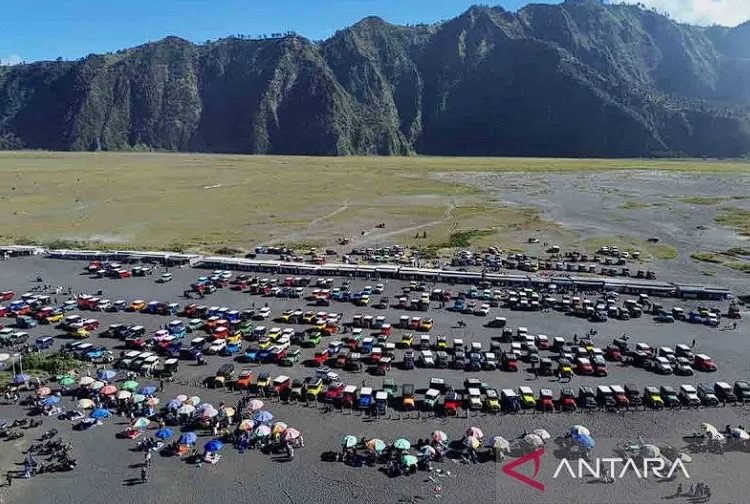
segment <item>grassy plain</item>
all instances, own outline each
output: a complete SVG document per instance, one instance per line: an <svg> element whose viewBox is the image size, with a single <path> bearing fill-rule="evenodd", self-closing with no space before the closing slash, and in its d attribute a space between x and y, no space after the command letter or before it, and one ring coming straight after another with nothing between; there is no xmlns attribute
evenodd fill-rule
<svg viewBox="0 0 750 504"><path fill-rule="evenodd" d="M454 234L469 233L471 243L513 247L524 240L527 232L559 232L557 224L544 220L536 209L505 205L479 189L459 183L448 175L438 182L432 175L456 172L581 172L599 170L655 170L727 173L750 172L750 164L743 161L554 159L518 158L360 157L331 158L149 153L63 153L35 152L0 152L0 211L5 218L0 223L0 235L5 242L90 246L119 248L130 247L210 251L225 248L248 249L258 243L307 243L313 245L329 245L346 236L361 244L383 244L396 241L425 247L456 243ZM653 250L658 257L667 252Z"/></svg>

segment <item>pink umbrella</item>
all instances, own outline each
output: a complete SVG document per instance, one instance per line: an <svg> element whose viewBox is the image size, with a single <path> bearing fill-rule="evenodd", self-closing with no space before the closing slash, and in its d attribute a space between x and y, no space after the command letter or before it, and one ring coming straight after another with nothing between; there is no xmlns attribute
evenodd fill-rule
<svg viewBox="0 0 750 504"><path fill-rule="evenodd" d="M101 387L100 393L104 395L111 395L117 392L117 387L113 385L108 385L102 388Z"/></svg>
<svg viewBox="0 0 750 504"><path fill-rule="evenodd" d="M477 439L482 439L484 436L482 430L477 427L470 427L466 432L466 436L471 437L473 437Z"/></svg>
<svg viewBox="0 0 750 504"><path fill-rule="evenodd" d="M48 387L41 387L36 390L37 395L42 397L47 396L51 394L51 389Z"/></svg>
<svg viewBox="0 0 750 504"><path fill-rule="evenodd" d="M264 405L263 401L256 399L249 401L247 408L251 411L258 411L263 409Z"/></svg>
<svg viewBox="0 0 750 504"><path fill-rule="evenodd" d="M284 435L284 439L288 441L296 439L300 437L301 433L296 429L292 428L288 428L285 433Z"/></svg>
<svg viewBox="0 0 750 504"><path fill-rule="evenodd" d="M177 400L184 403L188 398L188 396L184 394L181 394L177 396L176 399Z"/></svg>

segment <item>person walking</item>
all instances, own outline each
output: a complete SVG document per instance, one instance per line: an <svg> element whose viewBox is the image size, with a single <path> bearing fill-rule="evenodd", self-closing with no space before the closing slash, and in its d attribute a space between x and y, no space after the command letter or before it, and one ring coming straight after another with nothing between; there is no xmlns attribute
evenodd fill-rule
<svg viewBox="0 0 750 504"><path fill-rule="evenodd" d="M146 467L150 467L152 462L152 455L150 450L148 450L144 456L144 466Z"/></svg>
<svg viewBox="0 0 750 504"><path fill-rule="evenodd" d="M140 473L141 478L141 482L144 483L148 482L148 470L145 468L147 467L142 467Z"/></svg>

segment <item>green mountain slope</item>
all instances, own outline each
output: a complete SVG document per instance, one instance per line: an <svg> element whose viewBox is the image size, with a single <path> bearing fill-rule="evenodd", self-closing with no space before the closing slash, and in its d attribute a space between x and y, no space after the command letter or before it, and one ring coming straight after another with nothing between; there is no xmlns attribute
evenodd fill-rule
<svg viewBox="0 0 750 504"><path fill-rule="evenodd" d="M631 6L576 0L557 5L530 5L513 14L500 8L474 7L452 20L436 25L398 26L370 17L318 44L297 36L258 40L231 38L199 45L174 37L108 55L93 55L76 62L45 62L0 68L0 148L37 148L71 150L157 149L179 151L324 155L397 154L585 156L742 156L750 152L750 26L703 28L678 24L658 14Z"/></svg>

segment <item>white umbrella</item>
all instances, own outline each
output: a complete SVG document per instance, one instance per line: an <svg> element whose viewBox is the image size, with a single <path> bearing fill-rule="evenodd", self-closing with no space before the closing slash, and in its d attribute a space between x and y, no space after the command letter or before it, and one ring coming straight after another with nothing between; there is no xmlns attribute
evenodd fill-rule
<svg viewBox="0 0 750 504"><path fill-rule="evenodd" d="M510 443L504 438L500 436L494 436L490 441L488 445L497 450L506 451L510 451Z"/></svg>
<svg viewBox="0 0 750 504"><path fill-rule="evenodd" d="M128 391L124 390L122 390L118 392L116 398L121 400L130 398L132 395L132 393Z"/></svg>
<svg viewBox="0 0 750 504"><path fill-rule="evenodd" d="M659 458L661 455L661 451L657 446L650 444L646 444L641 446L639 450L639 454L644 458Z"/></svg>
<svg viewBox="0 0 750 504"><path fill-rule="evenodd" d="M545 443L551 439L551 436L549 432L544 429L535 429L532 433L540 437Z"/></svg>
<svg viewBox="0 0 750 504"><path fill-rule="evenodd" d="M184 404L177 410L178 414L184 415L191 414L195 412L195 407L189 404Z"/></svg>
<svg viewBox="0 0 750 504"><path fill-rule="evenodd" d="M544 442L541 437L536 434L528 434L522 439L526 444L533 448L538 448L543 446Z"/></svg>
<svg viewBox="0 0 750 504"><path fill-rule="evenodd" d="M200 411L200 413L201 417L206 418L212 418L218 415L220 413L215 408L211 406L212 407L205 408Z"/></svg>
<svg viewBox="0 0 750 504"><path fill-rule="evenodd" d="M725 441L725 436L717 431L718 432L710 432L706 434L708 434L708 438L714 441L722 442Z"/></svg>
<svg viewBox="0 0 750 504"><path fill-rule="evenodd" d="M93 384L96 380L92 377L88 376L83 376L79 381L79 385L84 386Z"/></svg>
<svg viewBox="0 0 750 504"><path fill-rule="evenodd" d="M718 433L718 429L714 426L712 424L706 423L702 423L701 427L706 433L710 435L711 434Z"/></svg>

